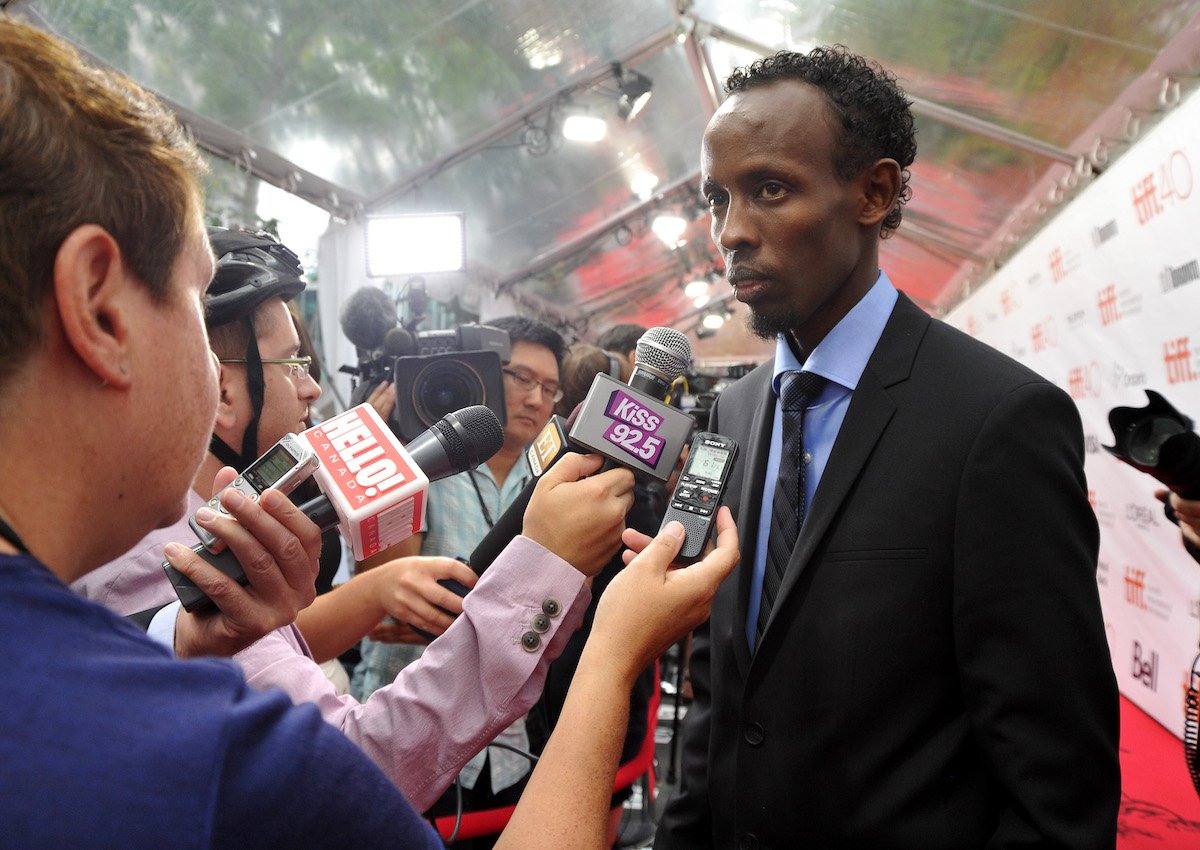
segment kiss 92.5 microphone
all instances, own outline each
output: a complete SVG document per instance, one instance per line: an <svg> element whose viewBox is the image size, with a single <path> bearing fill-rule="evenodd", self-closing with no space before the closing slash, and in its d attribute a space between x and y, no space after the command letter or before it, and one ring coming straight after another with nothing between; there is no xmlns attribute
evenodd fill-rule
<svg viewBox="0 0 1200 850"><path fill-rule="evenodd" d="M502 445L503 431L496 413L481 404L448 414L404 447L371 406L362 403L297 435L315 451L321 464L313 474L323 493L298 508L323 530L337 526L359 561L412 536L424 523L426 490L430 481L472 469L489 459ZM186 610L191 611L210 603L207 596L187 577L165 562L163 566ZM200 544L192 548L200 557L241 583L247 583L242 568L228 547L215 556Z"/></svg>
<svg viewBox="0 0 1200 850"><path fill-rule="evenodd" d="M574 414L568 436L564 433L563 422L555 416L534 441L529 453L536 479L526 486L470 555L469 564L480 575L521 531L524 514L539 476L569 450L590 450L603 455L612 463L667 481L693 427L694 419L664 402L672 383L691 365L691 346L685 335L671 328L657 327L648 329L637 344L634 367L628 385L598 373L584 402Z"/></svg>
<svg viewBox="0 0 1200 850"><path fill-rule="evenodd" d="M690 344L683 334L671 328L656 327L648 330L637 342L633 372L627 386L605 374L596 376L570 431L571 442L606 456L610 461L667 482L694 425L692 417L664 402L671 385L690 365Z"/></svg>

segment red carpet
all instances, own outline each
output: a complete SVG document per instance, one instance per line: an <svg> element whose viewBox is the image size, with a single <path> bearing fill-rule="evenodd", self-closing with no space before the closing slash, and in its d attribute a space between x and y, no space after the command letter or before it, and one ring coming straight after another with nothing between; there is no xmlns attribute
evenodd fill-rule
<svg viewBox="0 0 1200 850"><path fill-rule="evenodd" d="M1122 697L1120 760L1122 772L1123 793L1118 828L1118 850L1200 850L1200 799L1193 788L1185 765L1181 741L1131 702Z"/></svg>

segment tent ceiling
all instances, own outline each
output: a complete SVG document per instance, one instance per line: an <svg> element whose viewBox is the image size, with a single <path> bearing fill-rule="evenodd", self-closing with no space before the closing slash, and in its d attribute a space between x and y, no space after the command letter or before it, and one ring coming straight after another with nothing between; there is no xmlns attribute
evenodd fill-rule
<svg viewBox="0 0 1200 850"><path fill-rule="evenodd" d="M405 0L262 0L250 5L188 0L17 0L8 4L155 90L174 104L202 145L239 165L218 173L226 191L252 201L256 177L283 187L338 215L456 210L466 211L470 280L493 290L513 291L566 317L586 337L619 320L693 327L700 314L677 284L719 268L696 192L699 139L719 96L719 81L732 67L777 49L840 42L885 64L914 98L919 148L904 225L885 245L883 262L899 286L932 311L951 307L1048 209L1047 195L1057 199L1133 135L1131 123L1175 92L1170 75L1200 72L1200 0L1144 0L1140 2L1057 0L696 0ZM643 113L628 124L616 115L617 85L613 62L651 78L654 95ZM605 117L609 135L592 146L562 140L558 126L572 112ZM683 248L667 249L648 229L652 216L664 209L689 219ZM762 351L762 345L731 329L700 345L734 356ZM713 284L714 301L728 300L728 286Z"/></svg>

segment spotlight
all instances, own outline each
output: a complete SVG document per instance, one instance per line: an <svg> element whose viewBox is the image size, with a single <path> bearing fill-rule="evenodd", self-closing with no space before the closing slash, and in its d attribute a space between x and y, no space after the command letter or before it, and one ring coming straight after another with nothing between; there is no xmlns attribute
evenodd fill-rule
<svg viewBox="0 0 1200 850"><path fill-rule="evenodd" d="M365 230L366 256L366 269L368 277L384 277L403 274L423 274L463 270L465 266L465 217L463 213L444 213L427 215L384 215L367 217Z"/></svg>
<svg viewBox="0 0 1200 850"><path fill-rule="evenodd" d="M567 140L589 143L593 143L601 140L605 137L607 130L607 125L601 117L582 114L573 114L566 117L563 122L562 129L562 134Z"/></svg>
<svg viewBox="0 0 1200 850"><path fill-rule="evenodd" d="M619 63L613 63L613 71L618 81L619 93L617 110L619 117L628 122L632 121L642 110L651 97L653 84L650 78L639 72L631 70L624 70Z"/></svg>
<svg viewBox="0 0 1200 850"><path fill-rule="evenodd" d="M693 301L694 307L698 309L704 307L710 302L711 298L706 292L700 295L695 297Z"/></svg>
<svg viewBox="0 0 1200 850"><path fill-rule="evenodd" d="M674 249L679 247L681 238L687 226L686 220L681 217L673 215L660 214L651 222L651 229L660 240L669 248Z"/></svg>
<svg viewBox="0 0 1200 850"><path fill-rule="evenodd" d="M720 329L726 321L725 315L720 312L709 312L702 317L701 323L703 327L713 331Z"/></svg>
<svg viewBox="0 0 1200 850"><path fill-rule="evenodd" d="M706 294L709 287L708 281L701 279L694 279L687 283L684 288L684 292L686 297L694 299L702 295Z"/></svg>

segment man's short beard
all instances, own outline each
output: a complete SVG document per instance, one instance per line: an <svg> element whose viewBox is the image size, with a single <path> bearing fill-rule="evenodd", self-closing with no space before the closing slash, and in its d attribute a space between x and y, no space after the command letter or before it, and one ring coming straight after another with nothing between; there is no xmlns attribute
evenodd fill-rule
<svg viewBox="0 0 1200 850"><path fill-rule="evenodd" d="M751 333L760 338L773 341L780 333L787 333L795 329L800 324L800 317L793 311L785 308L766 312L760 311L751 306L746 318L747 326Z"/></svg>

